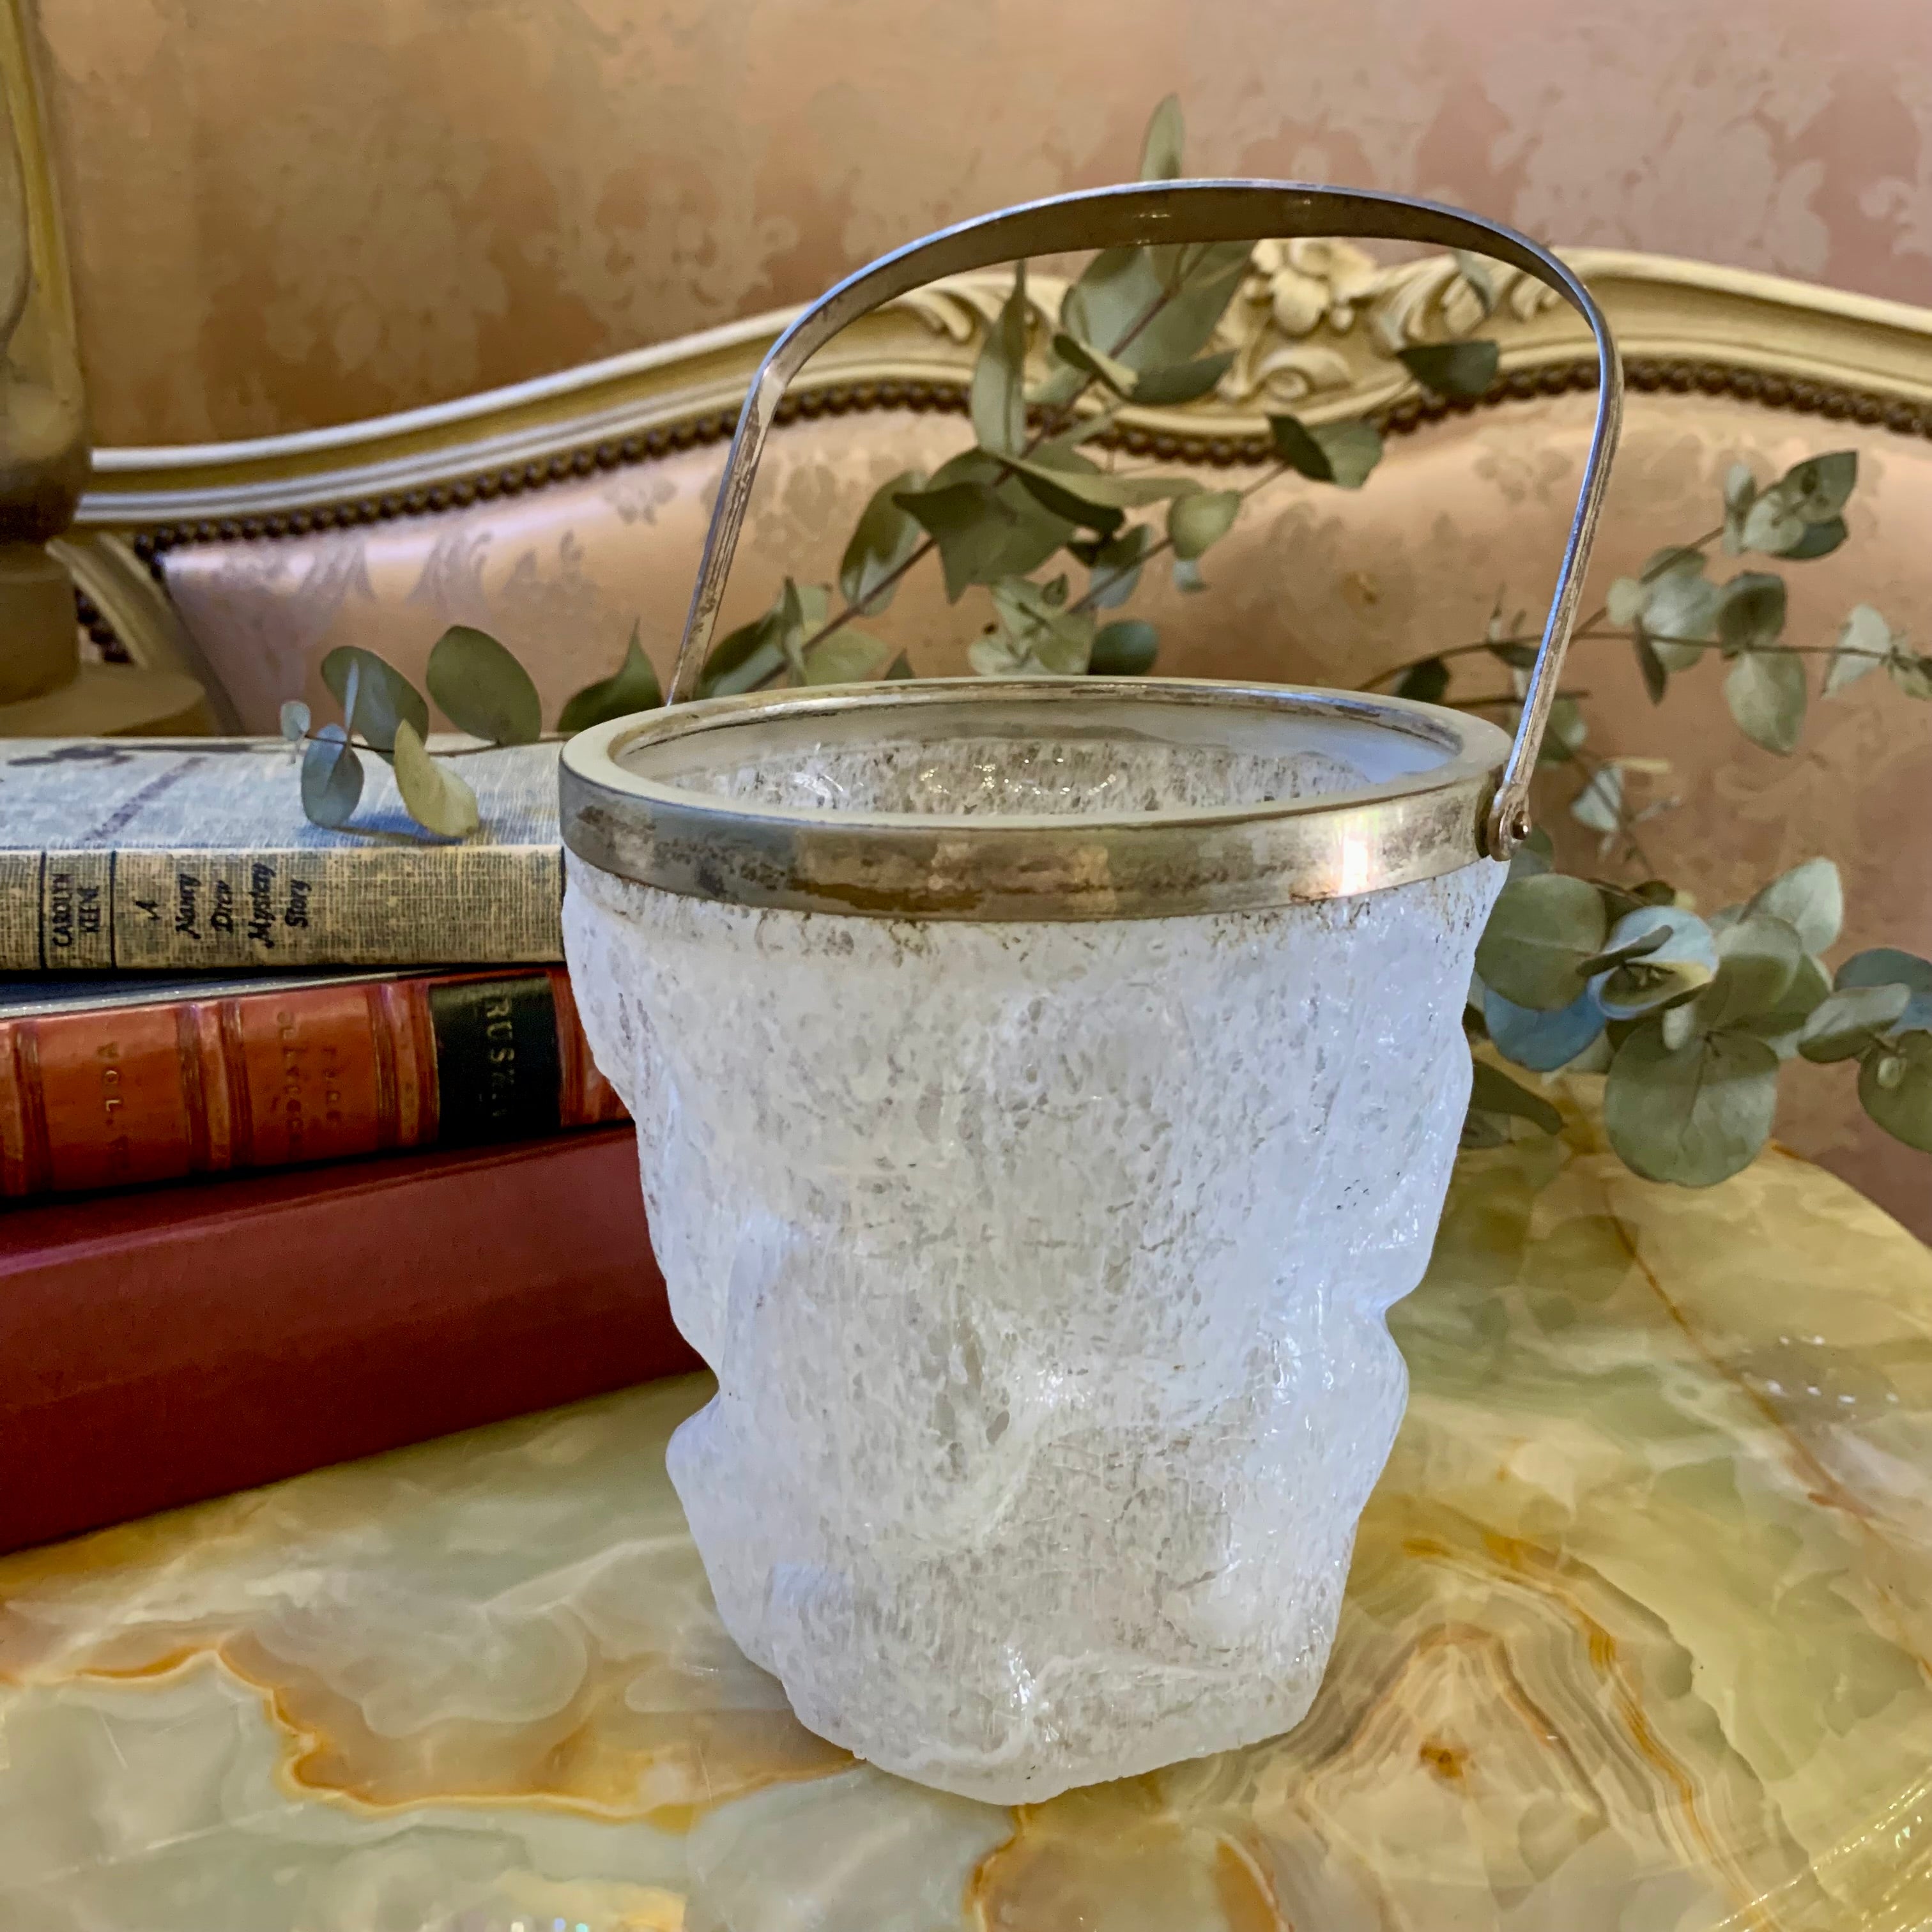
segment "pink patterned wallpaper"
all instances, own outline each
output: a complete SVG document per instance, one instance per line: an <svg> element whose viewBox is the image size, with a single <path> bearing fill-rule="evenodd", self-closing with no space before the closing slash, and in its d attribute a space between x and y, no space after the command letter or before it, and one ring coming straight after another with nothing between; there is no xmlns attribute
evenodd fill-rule
<svg viewBox="0 0 1932 1932"><path fill-rule="evenodd" d="M1932 5L1913 0L40 0L98 440L190 441L294 430L406 407L529 376L806 297L846 267L946 220L1016 199L1130 173L1146 112L1172 87L1183 95L1198 170L1286 174L1419 190L1473 204L1550 239L1691 255L1932 303Z"/></svg>

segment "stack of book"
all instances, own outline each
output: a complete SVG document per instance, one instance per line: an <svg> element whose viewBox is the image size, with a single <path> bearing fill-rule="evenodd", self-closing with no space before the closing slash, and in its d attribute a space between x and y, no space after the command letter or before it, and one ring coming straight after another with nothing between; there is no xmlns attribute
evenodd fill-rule
<svg viewBox="0 0 1932 1932"><path fill-rule="evenodd" d="M0 1548L12 1547L695 1365L670 1324L642 1216L632 1138L620 1100L592 1062L561 964L555 747L520 747L475 761L484 832L460 845L425 842L393 801L372 796L353 834L323 832L302 817L293 753L279 742L0 740Z"/></svg>

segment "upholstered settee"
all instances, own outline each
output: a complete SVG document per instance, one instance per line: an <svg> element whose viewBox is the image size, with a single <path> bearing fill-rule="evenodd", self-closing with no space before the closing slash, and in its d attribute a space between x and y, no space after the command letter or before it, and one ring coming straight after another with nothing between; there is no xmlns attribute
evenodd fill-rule
<svg viewBox="0 0 1932 1932"><path fill-rule="evenodd" d="M662 673L679 634L728 431L750 370L785 318L774 314L495 393L404 416L260 442L101 452L67 554L110 650L200 676L228 728L272 731L284 698L326 704L316 667L334 645L367 644L414 673L450 622L491 629L531 665L548 707L615 666L634 625ZM1150 580L1132 608L1160 628L1159 672L1352 686L1424 652L1480 640L1494 608L1540 614L1571 508L1593 401L1580 324L1509 271L1481 292L1446 257L1382 268L1341 244L1264 244L1222 329L1236 358L1215 394L1181 410L1126 412L1112 438L1121 462L1156 456L1240 483L1259 473L1268 412L1286 408L1316 420L1373 412L1389 430L1386 459L1359 493L1287 479L1272 485L1204 562L1204 593ZM1718 522L1723 477L1740 460L1766 479L1806 454L1851 447L1860 457L1847 542L1832 556L1790 566L1789 642L1826 648L1852 605L1866 601L1921 641L1932 635L1932 313L1722 268L1638 256L1582 252L1574 257L1605 304L1628 356L1633 394L1590 600L1664 544L1705 534ZM1566 682L1588 693L1595 755L1669 760L1628 776L1639 804L1676 800L1641 827L1650 866L1720 905L1780 867L1825 852L1844 871L1847 950L1882 941L1932 952L1932 713L1874 676L1826 700L1813 662L1810 714L1797 752L1782 758L1748 743L1727 716L1715 663L1682 674L1666 705L1654 710L1626 646L1583 641ZM857 324L807 370L766 458L724 621L762 610L786 574L826 580L869 492L897 470L932 466L968 443L964 388L979 344L1008 286L997 274L940 284ZM1931 1232L1924 1163L1864 1121L1846 1079L1808 1069L1790 1078L1782 1136ZM980 592L949 606L934 571L919 574L879 625L926 674L955 670L988 614ZM1407 343L1478 333L1501 343L1502 377L1479 404L1448 407L1418 392L1394 353ZM1594 842L1566 810L1580 782L1574 766L1548 775L1542 814L1580 864ZM1034 279L1043 322L1057 305L1058 284Z"/></svg>

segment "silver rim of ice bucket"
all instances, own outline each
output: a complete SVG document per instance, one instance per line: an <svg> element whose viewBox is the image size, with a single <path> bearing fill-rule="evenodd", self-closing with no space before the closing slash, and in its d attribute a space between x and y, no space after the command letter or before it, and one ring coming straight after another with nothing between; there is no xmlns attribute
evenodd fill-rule
<svg viewBox="0 0 1932 1932"><path fill-rule="evenodd" d="M766 356L748 394L727 460L666 708L592 728L564 747L560 778L563 839L574 854L605 871L675 893L736 904L877 917L979 920L1092 920L1247 910L1372 892L1507 856L1528 831L1528 790L1576 613L1621 418L1622 368L1604 317L1581 281L1556 257L1517 232L1460 210L1404 196L1270 181L1160 182L1066 194L962 224L888 255L840 284L794 321ZM934 279L1011 260L1082 248L1244 240L1258 236L1380 236L1478 250L1515 266L1569 300L1592 330L1600 370L1596 418L1573 523L1514 737L1466 713L1382 695L1201 680L958 679L782 691L693 702L764 441L786 386L812 355L860 314ZM776 728L805 717L886 712L900 739L913 721L1017 702L1034 712L1040 736L1055 735L1078 706L1078 735L1136 734L1136 706L1174 704L1354 722L1425 740L1442 753L1440 762L1395 781L1310 798L1144 814L955 816L779 808L652 781L626 767L626 757L698 732L730 734L724 762L752 760Z"/></svg>

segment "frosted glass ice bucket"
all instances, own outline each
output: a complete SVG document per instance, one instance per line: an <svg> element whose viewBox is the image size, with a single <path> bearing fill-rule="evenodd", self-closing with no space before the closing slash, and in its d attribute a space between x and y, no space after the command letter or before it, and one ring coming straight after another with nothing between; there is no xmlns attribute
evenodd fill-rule
<svg viewBox="0 0 1932 1932"><path fill-rule="evenodd" d="M1377 196L1267 183L1184 183L1070 196L952 230L862 272L802 317L771 351L740 422L668 707L587 731L565 749L566 932L573 985L594 1051L635 1116L652 1233L680 1327L718 1374L717 1397L678 1432L670 1466L728 1628L814 1730L889 1769L962 1795L1012 1803L1266 1737L1302 1717L1327 1660L1358 1518L1400 1421L1406 1377L1384 1318L1425 1267L1470 1078L1459 1022L1477 939L1526 819L1527 784L1573 612L1616 428L1619 372L1600 316L1568 270L1522 238L1454 211ZM1535 274L1576 303L1598 336L1599 419L1574 530L1516 739L1467 714L1388 698L1161 680L943 680L690 702L765 432L788 377L853 314L940 273L1066 248L1341 232L1390 233L1484 250Z"/></svg>

